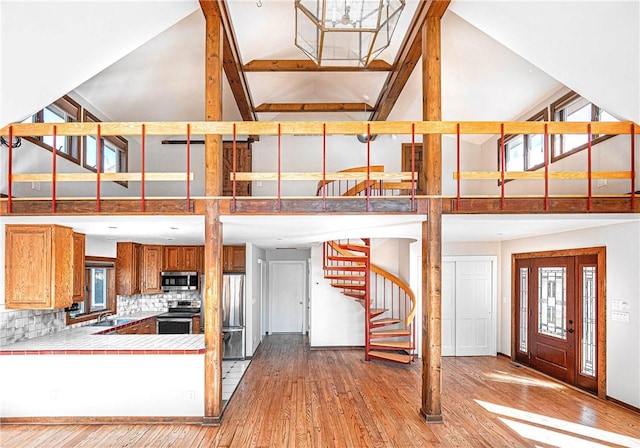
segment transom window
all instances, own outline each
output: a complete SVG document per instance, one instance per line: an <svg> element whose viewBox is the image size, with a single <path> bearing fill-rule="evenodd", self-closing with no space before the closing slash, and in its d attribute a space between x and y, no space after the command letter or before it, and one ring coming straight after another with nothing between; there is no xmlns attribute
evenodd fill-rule
<svg viewBox="0 0 640 448"><path fill-rule="evenodd" d="M554 121L573 122L617 122L618 120L610 114L582 97L573 91L551 104L551 116ZM556 160L584 149L588 146L588 133L582 134L563 134L555 135L552 141L552 161ZM591 143L596 144L612 137L611 135L602 135L592 134Z"/></svg>
<svg viewBox="0 0 640 448"><path fill-rule="evenodd" d="M505 166L505 171L519 171L536 170L544 165L544 135L530 135L518 134L505 136L504 148ZM548 114L546 109L544 109L526 121L548 121ZM498 167L500 170L500 158L502 145L501 138L498 141Z"/></svg>
<svg viewBox="0 0 640 448"><path fill-rule="evenodd" d="M23 121L25 123L56 123L79 122L101 122L98 118L68 96L65 96ZM73 136L56 136L56 153L96 173L98 164L97 145L97 135L81 137ZM123 173L128 172L128 141L120 136L106 136L101 138L100 144L101 154L101 172L108 173ZM27 140L37 144L49 150L53 150L53 136L44 136L42 137L26 137ZM116 182L126 187L128 182Z"/></svg>
<svg viewBox="0 0 640 448"><path fill-rule="evenodd" d="M101 172L110 173L114 173L127 172L128 150L128 142L120 136L107 136L100 139L100 148L102 156L101 163ZM95 172L98 166L98 143L97 136L84 136L84 167ZM84 122L101 122L96 117L87 111L84 111ZM118 182L124 184L124 182Z"/></svg>
<svg viewBox="0 0 640 448"><path fill-rule="evenodd" d="M65 96L23 121L26 123L59 123L76 122L81 121L81 106L68 96ZM77 163L80 161L80 149L79 138L75 136L56 136L55 146L57 154ZM51 151L54 146L54 139L52 135L50 136L34 137L26 137L26 139L43 147Z"/></svg>

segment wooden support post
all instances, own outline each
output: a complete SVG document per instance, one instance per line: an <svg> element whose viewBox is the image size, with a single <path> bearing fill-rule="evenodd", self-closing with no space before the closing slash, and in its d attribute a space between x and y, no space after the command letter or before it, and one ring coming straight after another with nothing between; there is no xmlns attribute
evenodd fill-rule
<svg viewBox="0 0 640 448"><path fill-rule="evenodd" d="M423 354L421 416L428 422L442 422L441 397L441 269L442 247L442 199L438 197L428 198L428 221L423 223L422 238L423 261L422 266L422 356ZM441 119L441 90L440 15L429 15L422 31L423 91L423 120L428 121L437 121ZM440 135L428 134L423 136L425 160L419 175L426 188L426 195L441 196L442 151Z"/></svg>
<svg viewBox="0 0 640 448"><path fill-rule="evenodd" d="M222 290L222 226L219 219L220 213L218 200L205 200L205 244L204 248L205 264L205 287L203 299L205 327L204 331L205 343L205 364L204 405L205 405L203 423L211 425L220 425L222 413L222 308L221 304Z"/></svg>
<svg viewBox="0 0 640 448"><path fill-rule="evenodd" d="M206 51L205 74L205 109L206 121L222 121L222 115L223 38L222 22L219 15L211 13L205 16L206 22ZM222 195L223 152L221 135L205 135L205 196L218 196Z"/></svg>
<svg viewBox="0 0 640 448"><path fill-rule="evenodd" d="M205 376L204 392L205 404L203 424L220 425L222 414L222 311L221 305L222 289L222 228L219 218L219 200L205 200L205 258L204 262L205 278L204 310L205 328ZM215 10L205 15L206 24L205 99L205 111L206 121L220 121L222 117L223 38L223 28L220 16ZM205 196L222 196L223 186L223 148L221 135L205 135Z"/></svg>

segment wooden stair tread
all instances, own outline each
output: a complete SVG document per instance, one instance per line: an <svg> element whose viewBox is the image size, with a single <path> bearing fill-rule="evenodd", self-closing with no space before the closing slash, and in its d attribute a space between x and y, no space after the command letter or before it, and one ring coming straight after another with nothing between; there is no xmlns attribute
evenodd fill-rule
<svg viewBox="0 0 640 448"><path fill-rule="evenodd" d="M391 329L389 330L374 330L370 332L371 337L391 337L410 336L411 332L409 330L395 329Z"/></svg>
<svg viewBox="0 0 640 448"><path fill-rule="evenodd" d="M413 349L413 345L411 341L372 341L369 346L382 349L384 348L393 349L405 349L409 350Z"/></svg>
<svg viewBox="0 0 640 448"><path fill-rule="evenodd" d="M366 276L363 274L357 274L353 273L355 274L325 274L325 278L327 279L340 280L357 280L364 281L364 280Z"/></svg>
<svg viewBox="0 0 640 448"><path fill-rule="evenodd" d="M347 289L355 289L362 290L366 288L366 285L363 283L331 283L332 288L333 287Z"/></svg>
<svg viewBox="0 0 640 448"><path fill-rule="evenodd" d="M365 297L365 293L363 291L349 290L344 290L346 291L342 291L342 294L352 297L359 301L364 301Z"/></svg>
<svg viewBox="0 0 640 448"><path fill-rule="evenodd" d="M370 320L371 324L376 325L390 325L395 324L401 322L401 320L400 319L390 318L380 318L382 319Z"/></svg>
<svg viewBox="0 0 640 448"><path fill-rule="evenodd" d="M384 313L384 312L388 311L388 309L382 308L371 308L370 311L370 315L372 318Z"/></svg>
<svg viewBox="0 0 640 448"><path fill-rule="evenodd" d="M338 265L325 265L324 268L325 271L354 271L365 272L367 267L362 264L357 264L359 265L350 265L346 266Z"/></svg>
<svg viewBox="0 0 640 448"><path fill-rule="evenodd" d="M368 257L367 256L355 255L351 255L347 256L343 255L330 255L326 258L333 261L349 261L353 262L362 263L364 264Z"/></svg>
<svg viewBox="0 0 640 448"><path fill-rule="evenodd" d="M391 361L399 363L407 364L411 363L412 359L413 359L412 355L395 353L384 352L375 350L368 351L369 356L379 359Z"/></svg>
<svg viewBox="0 0 640 448"><path fill-rule="evenodd" d="M348 244L340 244L339 247L343 249L348 250L362 252L369 252L370 248L369 246L360 244L346 243Z"/></svg>

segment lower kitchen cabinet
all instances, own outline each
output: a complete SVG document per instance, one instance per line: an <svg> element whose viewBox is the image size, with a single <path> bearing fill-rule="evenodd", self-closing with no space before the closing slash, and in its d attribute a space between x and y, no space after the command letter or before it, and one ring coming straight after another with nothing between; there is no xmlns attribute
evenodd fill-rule
<svg viewBox="0 0 640 448"><path fill-rule="evenodd" d="M138 324L138 334L156 334L156 321L154 317L153 319L149 319L145 320Z"/></svg>

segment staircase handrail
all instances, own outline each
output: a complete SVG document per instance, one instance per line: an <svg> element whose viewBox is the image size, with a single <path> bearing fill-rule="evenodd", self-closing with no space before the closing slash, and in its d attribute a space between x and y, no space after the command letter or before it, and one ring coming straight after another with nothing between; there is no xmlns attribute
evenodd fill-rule
<svg viewBox="0 0 640 448"><path fill-rule="evenodd" d="M354 167L338 171L338 173L359 172L367 172L367 166L362 166L360 167ZM316 195L319 196L322 188L327 185L336 181L332 180L322 180L318 182L317 187ZM369 168L369 172L384 172L384 165L371 165ZM347 195L346 193L342 195ZM353 195L352 193L348 195Z"/></svg>
<svg viewBox="0 0 640 448"><path fill-rule="evenodd" d="M377 265L370 263L370 269L377 274L398 285L411 300L411 309L405 318L405 325L409 326L414 318L416 311L416 307L417 303L415 295L407 283L396 276ZM342 255L349 256L358 255L353 252L343 248L335 241L329 241L328 244L336 251Z"/></svg>

